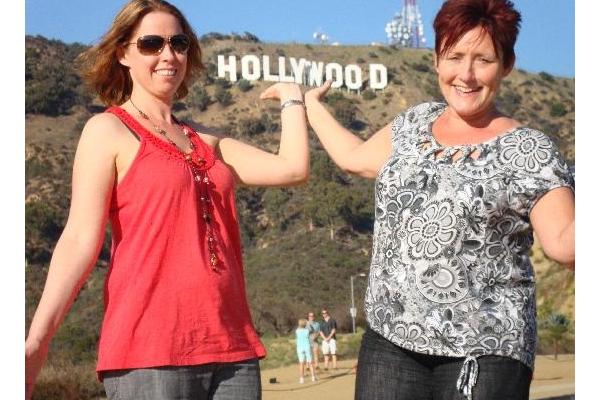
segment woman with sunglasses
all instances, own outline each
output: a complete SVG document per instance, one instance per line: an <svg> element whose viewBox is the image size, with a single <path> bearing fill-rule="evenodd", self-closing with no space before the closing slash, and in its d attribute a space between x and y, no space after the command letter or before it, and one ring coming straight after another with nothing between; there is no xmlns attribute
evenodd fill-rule
<svg viewBox="0 0 600 400"><path fill-rule="evenodd" d="M106 221L110 220L112 231L111 264L105 281L105 312L100 335L97 370L110 399L257 399L261 396L259 360L266 353L252 324L245 292L239 230L234 200L235 184L269 186L300 184L307 179L309 167L307 131L301 91L297 85L277 83L262 93L260 98L282 100L282 130L279 154L268 153L243 143L177 120L172 114L173 101L182 98L202 67L197 37L180 11L164 0L132 0L124 6L99 44L86 51L80 59L85 78L109 107L106 112L92 117L83 129L74 162L71 206L68 221L53 254L45 288L26 339L26 398L31 396L33 385L47 355L49 343L94 264L103 240Z"/></svg>

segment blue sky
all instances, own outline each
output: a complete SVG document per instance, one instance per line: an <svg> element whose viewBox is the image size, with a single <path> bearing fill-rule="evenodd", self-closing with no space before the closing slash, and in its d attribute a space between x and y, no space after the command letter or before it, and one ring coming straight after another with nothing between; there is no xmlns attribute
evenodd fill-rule
<svg viewBox="0 0 600 400"><path fill-rule="evenodd" d="M342 44L367 44L374 41L385 43L386 39L384 27L401 8L403 1L377 0L305 0L298 2L287 2L263 0L243 1L221 1L173 0L172 2L183 11L198 35L213 31L223 33L248 31L269 42L313 42L312 33L320 29ZM532 72L544 71L560 76L573 77L575 73L575 9L574 0L513 0L516 7L522 14L522 29L516 46L517 67ZM123 6L124 0L83 1L79 0L25 0L25 30L27 34L38 34L68 42L95 43L108 27L117 11ZM443 0L419 0L419 4L423 18L428 46L433 47L432 21Z"/></svg>

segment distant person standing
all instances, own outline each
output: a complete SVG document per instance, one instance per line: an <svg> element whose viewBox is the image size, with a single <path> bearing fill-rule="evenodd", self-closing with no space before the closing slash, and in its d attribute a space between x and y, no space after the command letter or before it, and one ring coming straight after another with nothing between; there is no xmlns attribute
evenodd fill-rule
<svg viewBox="0 0 600 400"><path fill-rule="evenodd" d="M327 310L328 309L323 309L322 312L323 321L320 325L320 335L323 339L322 344L322 351L324 356L325 368L328 371L329 363L329 357L331 354L332 362L332 368L335 369L337 368L336 346L336 335L337 325L335 319L331 318Z"/></svg>
<svg viewBox="0 0 600 400"><path fill-rule="evenodd" d="M308 318L308 322L307 326L309 330L309 333L313 358L313 363L315 370L318 369L318 358L319 360L318 349L319 345L318 340L320 333L321 328L319 322L315 320L314 312L310 311L307 316Z"/></svg>
<svg viewBox="0 0 600 400"><path fill-rule="evenodd" d="M298 327L296 331L296 345L299 364L299 382L304 384L305 365L309 367L311 372L311 381L316 382L315 371L312 363L311 344L309 329L307 326L308 321L305 319L298 319Z"/></svg>

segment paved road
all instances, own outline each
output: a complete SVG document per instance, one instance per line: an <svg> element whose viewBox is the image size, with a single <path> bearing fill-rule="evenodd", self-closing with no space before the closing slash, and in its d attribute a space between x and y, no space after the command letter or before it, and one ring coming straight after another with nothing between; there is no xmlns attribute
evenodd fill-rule
<svg viewBox="0 0 600 400"><path fill-rule="evenodd" d="M298 374L297 365L262 371L263 400L304 400L308 398L325 398L329 400L353 400L355 377L351 370L356 360L343 360L338 363L338 370L327 372L320 371L318 375L318 381L314 383L309 381L301 385L298 381ZM538 400L567 395L575 393L574 355L560 355L557 361L550 356L538 356L536 360L536 369L531 387L530 398ZM273 384L268 381L274 377L278 383Z"/></svg>

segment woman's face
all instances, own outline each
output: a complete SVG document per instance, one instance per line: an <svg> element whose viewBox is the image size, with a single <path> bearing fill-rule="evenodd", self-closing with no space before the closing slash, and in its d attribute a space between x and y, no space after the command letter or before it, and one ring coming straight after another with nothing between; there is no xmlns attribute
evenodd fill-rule
<svg viewBox="0 0 600 400"><path fill-rule="evenodd" d="M450 49L442 56L436 58L436 68L441 91L450 108L462 118L469 120L477 120L486 117L495 110L494 102L501 80L511 71L512 67L504 69L502 58L496 55L491 37L479 27L469 31Z"/></svg>
<svg viewBox="0 0 600 400"><path fill-rule="evenodd" d="M183 33L181 26L177 18L171 14L163 12L151 12L142 18L138 26L127 42L134 43L126 46L119 60L121 64L128 67L133 84L133 91L142 91L162 99L171 100L184 79L186 73L187 59L187 52L183 53L175 52L167 42L160 53L148 55L141 54L135 43L139 37L150 35L157 35L166 38Z"/></svg>

